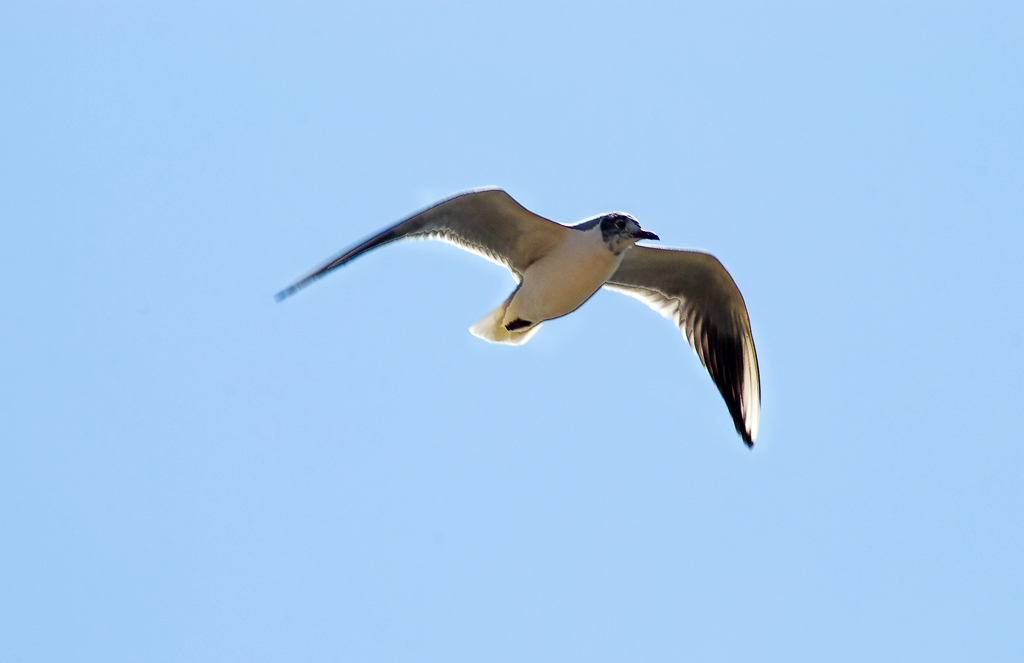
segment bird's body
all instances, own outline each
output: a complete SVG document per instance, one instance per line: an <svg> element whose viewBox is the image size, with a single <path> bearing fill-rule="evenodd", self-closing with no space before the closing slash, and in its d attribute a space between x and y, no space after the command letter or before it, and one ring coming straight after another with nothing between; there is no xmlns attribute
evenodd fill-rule
<svg viewBox="0 0 1024 663"><path fill-rule="evenodd" d="M571 232L549 252L532 264L523 272L521 283L508 300L471 328L473 334L488 341L518 345L529 339L543 321L561 317L577 309L603 286L621 263L623 253L615 255L604 240L599 226L588 230Z"/></svg>
<svg viewBox="0 0 1024 663"><path fill-rule="evenodd" d="M386 243L408 237L440 239L470 250L509 268L519 285L509 298L469 329L474 335L491 342L517 345L528 341L544 322L573 312L603 286L636 297L676 322L722 392L739 432L748 445L752 445L758 429L760 392L757 362L745 304L731 277L715 258L705 253L634 246L638 239L658 239L657 235L642 230L635 218L621 212L602 215L573 226L560 225L529 212L498 188L457 195L409 218L345 252L276 296L279 301L361 254Z"/></svg>

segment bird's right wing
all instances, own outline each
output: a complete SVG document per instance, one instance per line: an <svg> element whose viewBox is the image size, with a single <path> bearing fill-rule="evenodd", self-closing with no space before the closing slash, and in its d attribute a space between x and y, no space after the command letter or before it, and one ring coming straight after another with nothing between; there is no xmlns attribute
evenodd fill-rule
<svg viewBox="0 0 1024 663"><path fill-rule="evenodd" d="M740 291L724 267L715 257L705 253L637 246L627 251L619 268L606 283L605 287L635 297L674 322L680 329L718 387L734 420L735 427L748 446L752 445L757 435L760 411L760 384L757 360L747 311Z"/></svg>
<svg viewBox="0 0 1024 663"><path fill-rule="evenodd" d="M525 269L573 231L568 228L528 211L501 189L484 189L457 195L416 214L338 255L308 275L274 296L280 301L360 255L385 244L405 238L439 239L473 252L508 268L519 282Z"/></svg>

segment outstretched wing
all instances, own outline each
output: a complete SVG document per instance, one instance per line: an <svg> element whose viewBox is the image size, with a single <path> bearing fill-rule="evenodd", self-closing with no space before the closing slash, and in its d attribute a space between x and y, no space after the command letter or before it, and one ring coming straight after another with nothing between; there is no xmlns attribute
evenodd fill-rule
<svg viewBox="0 0 1024 663"><path fill-rule="evenodd" d="M501 189L485 189L457 195L410 217L338 255L299 281L278 293L275 298L280 301L367 251L403 238L439 239L473 252L510 269L519 282L526 268L572 231L566 227L529 212Z"/></svg>
<svg viewBox="0 0 1024 663"><path fill-rule="evenodd" d="M710 374L725 400L738 431L747 445L752 446L757 435L760 411L760 386L757 360L747 311L741 293L727 271L716 258L706 253L635 246L627 252L619 268L604 286L637 298L677 324Z"/></svg>

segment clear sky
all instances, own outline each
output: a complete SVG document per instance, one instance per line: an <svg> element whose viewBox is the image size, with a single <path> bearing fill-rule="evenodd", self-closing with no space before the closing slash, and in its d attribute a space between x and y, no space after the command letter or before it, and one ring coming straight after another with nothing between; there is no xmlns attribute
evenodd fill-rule
<svg viewBox="0 0 1024 663"><path fill-rule="evenodd" d="M1024 47L1024 9L1020 3L610 4L4 3L0 7L0 278L0 661L1024 661ZM375 251L279 305L272 295L337 251L445 195L496 184L535 212L567 224L612 209L633 213L668 246L706 249L722 259L745 295L759 356L763 394L760 438L746 450L715 387L677 330L638 301L605 291L519 348L488 345L466 331L515 287L501 268L444 244L412 242Z"/></svg>

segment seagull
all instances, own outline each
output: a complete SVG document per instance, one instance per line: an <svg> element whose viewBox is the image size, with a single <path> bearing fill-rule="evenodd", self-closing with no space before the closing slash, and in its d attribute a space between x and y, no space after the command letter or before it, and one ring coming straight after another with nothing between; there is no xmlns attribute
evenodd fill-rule
<svg viewBox="0 0 1024 663"><path fill-rule="evenodd" d="M635 245L638 240L660 240L656 234L643 230L635 217L620 211L599 215L569 227L532 213L498 187L460 193L408 218L340 254L275 296L279 302L366 252L399 239L412 238L442 240L479 255L509 269L518 286L506 300L469 329L472 334L489 342L519 345L530 339L546 320L556 319L577 309L602 287L635 297L675 323L713 379L725 401L739 435L750 448L757 437L760 412L760 385L757 360L746 305L736 284L721 263L709 253Z"/></svg>

